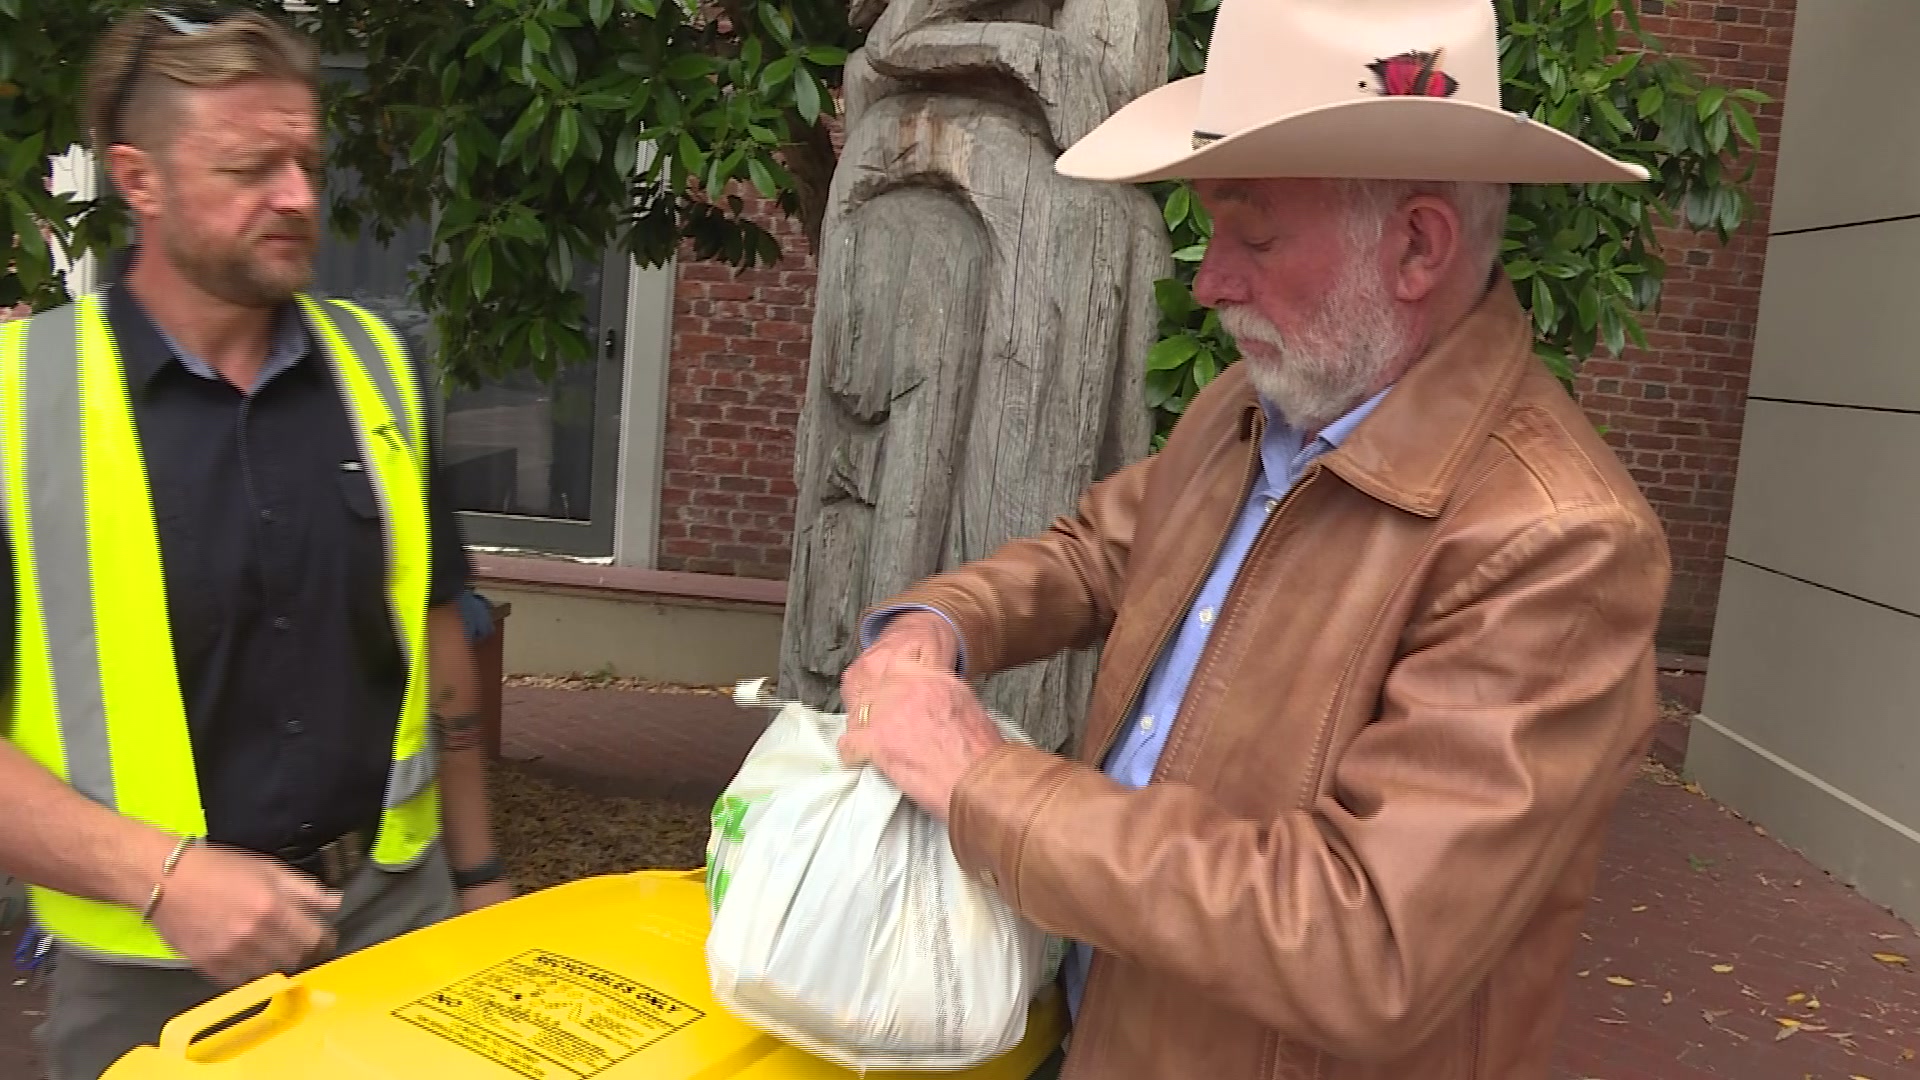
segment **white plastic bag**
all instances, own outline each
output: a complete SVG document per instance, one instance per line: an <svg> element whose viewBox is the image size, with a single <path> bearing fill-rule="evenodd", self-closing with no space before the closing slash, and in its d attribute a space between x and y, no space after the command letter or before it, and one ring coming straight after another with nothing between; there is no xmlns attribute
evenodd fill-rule
<svg viewBox="0 0 1920 1080"><path fill-rule="evenodd" d="M1010 1051L1023 1039L1028 1008L1049 977L1052 941L1018 915L989 887L960 869L945 829L872 768L848 769L837 758L845 716L765 700L758 679L735 692L742 704L780 705L776 715L715 807L708 849L708 890L714 914L706 949L712 991L717 1001L740 1018L816 1055L851 1069L963 1070ZM1015 726L995 717L1008 739L1030 743Z"/></svg>

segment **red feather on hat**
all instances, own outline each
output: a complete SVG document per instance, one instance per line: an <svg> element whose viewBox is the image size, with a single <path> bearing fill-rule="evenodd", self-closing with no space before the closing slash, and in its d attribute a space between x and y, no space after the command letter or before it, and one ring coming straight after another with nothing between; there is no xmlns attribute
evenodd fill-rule
<svg viewBox="0 0 1920 1080"><path fill-rule="evenodd" d="M1382 60L1378 60L1368 66L1380 80L1382 93L1387 96L1408 96L1451 97L1459 90L1459 84L1456 80L1439 69L1440 53L1411 51Z"/></svg>

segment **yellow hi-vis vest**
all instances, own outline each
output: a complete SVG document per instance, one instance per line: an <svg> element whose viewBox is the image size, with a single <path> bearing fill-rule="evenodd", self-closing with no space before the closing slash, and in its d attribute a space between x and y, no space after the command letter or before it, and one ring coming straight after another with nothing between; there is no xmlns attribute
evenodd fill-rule
<svg viewBox="0 0 1920 1080"><path fill-rule="evenodd" d="M121 360L98 293L0 329L0 523L13 548L18 614L16 675L8 735L16 746L85 797L177 836L204 836L205 820L171 637L157 528ZM428 725L426 622L429 551L425 493L425 429L420 395L401 345L389 328L358 306L301 295L298 305L329 364L378 496L386 539L389 605L409 671L372 862L394 870L416 865L439 832L437 753ZM182 967L185 961L133 910L35 887L28 891L36 919L55 939L84 953L151 966Z"/></svg>

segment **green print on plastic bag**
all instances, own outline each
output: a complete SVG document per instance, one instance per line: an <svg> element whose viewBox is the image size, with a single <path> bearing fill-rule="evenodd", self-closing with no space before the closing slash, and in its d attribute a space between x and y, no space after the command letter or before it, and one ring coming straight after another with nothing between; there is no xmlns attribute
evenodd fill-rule
<svg viewBox="0 0 1920 1080"><path fill-rule="evenodd" d="M714 830L724 841L737 843L744 839L744 818L750 806L750 801L731 795L723 795L715 802L711 815L711 822Z"/></svg>
<svg viewBox="0 0 1920 1080"><path fill-rule="evenodd" d="M724 794L714 804L710 816L713 832L722 843L737 844L744 840L744 820L752 804L751 800ZM730 882L730 872L723 866L716 866L709 863L707 879L707 888L711 911L717 914ZM723 861L726 854L717 852Z"/></svg>

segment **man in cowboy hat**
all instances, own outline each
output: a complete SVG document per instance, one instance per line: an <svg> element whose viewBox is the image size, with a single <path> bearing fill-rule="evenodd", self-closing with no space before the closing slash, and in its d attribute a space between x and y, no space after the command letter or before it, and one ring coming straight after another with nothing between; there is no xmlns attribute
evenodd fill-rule
<svg viewBox="0 0 1920 1080"><path fill-rule="evenodd" d="M1497 262L1510 184L1634 181L1647 174L1500 107L1495 15L1488 0L1224 0L1205 72L1134 101L1061 157L1060 172L1108 182L1190 177L1216 228L1194 290L1236 337L1245 356L1194 400L1161 452L1098 483L1046 532L913 588L868 615L866 652L844 675L847 760L872 762L950 828L960 860L1035 923L1074 942L1062 977L1075 1021L1064 1070L1074 1080L1160 1077L1475 1080L1545 1077L1573 950L1611 808L1643 755L1654 715L1653 635L1670 573L1662 531L1634 483L1533 352L1530 322ZM964 681L1095 643L1104 656L1075 760L1002 743Z"/></svg>

